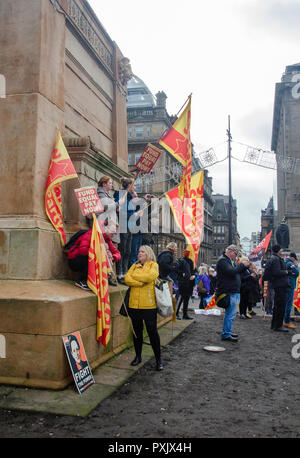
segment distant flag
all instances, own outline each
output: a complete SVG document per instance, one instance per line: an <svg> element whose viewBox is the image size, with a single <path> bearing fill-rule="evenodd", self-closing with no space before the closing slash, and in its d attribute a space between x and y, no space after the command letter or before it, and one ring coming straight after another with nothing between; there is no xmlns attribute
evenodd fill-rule
<svg viewBox="0 0 300 458"><path fill-rule="evenodd" d="M206 298L205 299L207 306L206 304L205 310L208 310L214 308L216 305L215 298L215 294L210 296L209 296Z"/></svg>
<svg viewBox="0 0 300 458"><path fill-rule="evenodd" d="M190 197L191 176L192 166L192 154L190 133L191 119L191 95L188 99L188 104L178 119L174 123L172 127L163 135L159 141L159 144L165 148L176 159L180 162L183 167L183 170L179 187L179 196L181 199Z"/></svg>
<svg viewBox="0 0 300 458"><path fill-rule="evenodd" d="M87 283L89 287L97 296L97 317L96 322L97 334L96 339L106 347L111 337L111 314L108 281L108 273L110 268L109 265L103 238L96 216L93 213L93 225L90 245L88 257L88 279Z"/></svg>
<svg viewBox="0 0 300 458"><path fill-rule="evenodd" d="M66 245L66 236L63 225L61 183L67 180L78 177L78 176L71 160L63 142L60 131L57 136L56 146L53 152L48 172L48 176L45 195L45 205L46 213L53 226L59 233L62 245Z"/></svg>
<svg viewBox="0 0 300 458"><path fill-rule="evenodd" d="M249 256L249 260L253 262L255 265L257 269L261 269L261 262L264 255L267 251L272 233L272 229L266 236L258 245L258 246L253 249Z"/></svg>

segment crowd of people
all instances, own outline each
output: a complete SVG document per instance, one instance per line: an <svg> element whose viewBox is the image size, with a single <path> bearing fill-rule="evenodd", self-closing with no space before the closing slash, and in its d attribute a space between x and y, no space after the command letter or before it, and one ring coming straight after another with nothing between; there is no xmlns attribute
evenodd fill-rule
<svg viewBox="0 0 300 458"><path fill-rule="evenodd" d="M272 314L271 329L280 332L286 332L295 327L291 322L291 312L293 305L294 292L299 274L297 255L293 251L285 260L281 257L283 249L278 245L272 247L272 255L265 268L259 271L248 257L241 257L237 246L229 245L214 267L203 263L197 269L190 257L190 252L185 250L182 257L177 258L177 244L171 241L156 258L151 246L153 234L149 230L149 209L151 205L151 195L146 195L142 200L137 196L134 179L124 177L121 181L121 189L111 194L113 185L111 177L105 176L100 179L97 192L104 209L97 217L103 236L109 260L112 267L109 279L110 285L125 284L131 289L128 306L129 316L132 322L136 355L131 365L138 365L142 360L143 328L144 321L156 360L157 371L164 369L161 359L160 340L157 328L157 311L155 295L155 284L158 278L169 282L172 295L176 298L176 319L192 320L188 313L189 299L199 297L199 307L204 310L213 296L217 304L225 309L221 339L233 342L238 342L238 335L233 332L233 326L238 309L241 320L251 319L255 314L253 307L262 300L267 314ZM81 288L88 290L87 280L88 272L88 254L92 230L80 230L68 243L65 248L70 269L79 273L80 278L75 284ZM141 222L142 217L147 226L143 228ZM182 305L182 316L179 315Z"/></svg>

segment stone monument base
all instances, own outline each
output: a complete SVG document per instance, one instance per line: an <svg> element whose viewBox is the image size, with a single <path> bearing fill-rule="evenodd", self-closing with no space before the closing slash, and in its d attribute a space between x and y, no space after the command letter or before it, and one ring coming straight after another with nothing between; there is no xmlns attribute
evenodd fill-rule
<svg viewBox="0 0 300 458"><path fill-rule="evenodd" d="M34 281L4 280L0 282L0 383L58 390L63 389L73 382L73 378L62 341L62 336L76 331L80 331L87 357L92 370L109 359L132 345L132 333L130 320L119 315L122 298L126 291L125 287L110 287L110 294L112 325L112 331L109 344L106 348L96 340L96 321L97 297L92 293L76 287L73 282L61 280ZM170 320L158 318L160 326Z"/></svg>

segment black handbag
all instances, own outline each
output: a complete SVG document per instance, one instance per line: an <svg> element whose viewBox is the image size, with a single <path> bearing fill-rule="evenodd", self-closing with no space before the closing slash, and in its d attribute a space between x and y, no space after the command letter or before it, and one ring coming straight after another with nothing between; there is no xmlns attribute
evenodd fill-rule
<svg viewBox="0 0 300 458"><path fill-rule="evenodd" d="M120 309L119 314L123 316L128 317L129 300L130 296L130 286L127 290L125 295Z"/></svg>
<svg viewBox="0 0 300 458"><path fill-rule="evenodd" d="M215 301L217 306L225 309L229 307L230 303L230 295L225 293L215 294Z"/></svg>

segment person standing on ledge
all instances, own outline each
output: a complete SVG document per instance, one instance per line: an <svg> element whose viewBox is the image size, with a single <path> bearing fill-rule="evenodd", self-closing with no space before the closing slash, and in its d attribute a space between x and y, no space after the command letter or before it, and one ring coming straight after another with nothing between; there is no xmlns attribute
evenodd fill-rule
<svg viewBox="0 0 300 458"><path fill-rule="evenodd" d="M237 307L240 301L240 293L241 281L240 274L248 268L251 262L245 261L244 263L236 264L236 260L239 253L239 248L235 245L229 245L223 254L218 260L216 266L217 275L216 292L216 296L219 296L224 293L228 296L228 305L225 309L224 321L223 323L222 340L234 342L238 342L238 336L232 333L232 329L237 311Z"/></svg>

